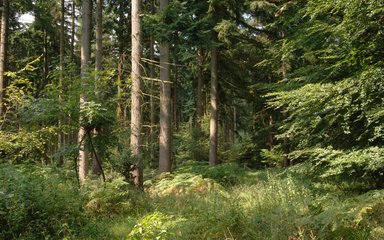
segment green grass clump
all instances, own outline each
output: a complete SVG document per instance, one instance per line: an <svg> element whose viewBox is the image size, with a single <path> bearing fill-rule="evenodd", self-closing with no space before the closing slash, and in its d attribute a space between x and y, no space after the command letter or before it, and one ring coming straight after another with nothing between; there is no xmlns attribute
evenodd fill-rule
<svg viewBox="0 0 384 240"><path fill-rule="evenodd" d="M48 168L39 168L32 165L21 167L16 167L4 164L0 168L0 239L53 239L72 238L79 229L86 223L86 219L82 212L82 202L75 182L65 177L63 172L56 172Z"/></svg>

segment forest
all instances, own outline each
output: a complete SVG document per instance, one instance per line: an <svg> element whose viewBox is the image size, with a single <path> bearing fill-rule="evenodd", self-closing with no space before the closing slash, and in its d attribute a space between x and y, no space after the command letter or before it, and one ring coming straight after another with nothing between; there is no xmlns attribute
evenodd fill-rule
<svg viewBox="0 0 384 240"><path fill-rule="evenodd" d="M0 0L0 239L87 239L170 240L206 239L251 240L384 239L384 0L69 0Z"/></svg>

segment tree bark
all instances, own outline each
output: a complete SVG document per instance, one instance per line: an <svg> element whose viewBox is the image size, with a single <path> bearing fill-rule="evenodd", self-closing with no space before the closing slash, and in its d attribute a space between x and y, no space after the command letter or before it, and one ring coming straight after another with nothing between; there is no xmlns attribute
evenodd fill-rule
<svg viewBox="0 0 384 240"><path fill-rule="evenodd" d="M217 165L218 163L217 151L218 147L218 51L216 47L211 49L211 104L210 127L210 138L209 161L209 165Z"/></svg>
<svg viewBox="0 0 384 240"><path fill-rule="evenodd" d="M64 70L65 50L64 40L65 28L65 6L64 4L65 0L61 0L61 9L60 30L60 74L58 87L59 89L59 102L61 102L62 98L63 87L64 75ZM64 134L61 130L62 119L60 117L58 124L59 128L58 141L58 150L61 152L64 144ZM61 167L64 163L64 159L62 155L63 154L60 154L57 160L57 165Z"/></svg>
<svg viewBox="0 0 384 240"><path fill-rule="evenodd" d="M171 120L172 116L171 109L171 90L169 58L169 43L163 41L160 45L160 78L161 82L160 91L160 122L159 145L159 168L160 172L171 172L171 131L172 126ZM160 0L160 11L164 11L167 6L169 2L168 0Z"/></svg>
<svg viewBox="0 0 384 240"><path fill-rule="evenodd" d="M89 64L91 48L91 0L82 0L82 25L81 48L81 74L82 84L85 84L89 76ZM80 182L84 182L88 174L89 165L88 158L88 153L85 148L85 140L86 130L83 124L82 118L80 115L80 128L78 133L79 151L79 178ZM86 101L86 96L83 90L80 96L80 108L83 108Z"/></svg>
<svg viewBox="0 0 384 240"><path fill-rule="evenodd" d="M151 81L150 88L150 159L152 167L156 164L155 155L155 132L156 124L155 119L156 118L155 111L155 101L154 96L156 92L155 90L155 86L153 81ZM149 67L150 69L150 78L155 78L154 62L155 58L154 40L152 36L151 35L150 42L150 58L151 62ZM152 0L152 14L154 11L154 3Z"/></svg>
<svg viewBox="0 0 384 240"><path fill-rule="evenodd" d="M204 114L204 98L203 89L204 85L203 78L203 70L204 58L203 53L201 49L200 48L197 52L197 65L198 70L197 75L197 92L196 97L197 95L196 107L197 119L199 128L201 128L201 119L203 118Z"/></svg>
<svg viewBox="0 0 384 240"><path fill-rule="evenodd" d="M71 44L70 55L70 59L73 64L74 60L74 53L75 37L75 33L76 27L75 23L76 13L76 1L74 0L72 0L71 24Z"/></svg>
<svg viewBox="0 0 384 240"><path fill-rule="evenodd" d="M131 108L131 136L130 140L132 157L134 163L131 167L130 172L133 182L136 186L141 188L143 185L143 169L141 156L141 139L142 117L141 111L142 97L141 90L142 92L141 67L141 63L140 65L142 55L141 40L141 21L140 17L142 0L132 0L132 16L132 35L131 33L132 48L131 57L132 73L131 77L132 81Z"/></svg>
<svg viewBox="0 0 384 240"><path fill-rule="evenodd" d="M48 47L49 49L48 42L48 34L47 30L44 30L44 37L43 35L44 41L44 78L41 87L40 91L41 90L43 90L48 83L49 82L48 78L49 72L49 64Z"/></svg>
<svg viewBox="0 0 384 240"><path fill-rule="evenodd" d="M100 85L101 77L102 66L103 56L103 38L102 40L103 34L103 0L96 0L96 40L95 73L95 94L98 100L102 98L101 93L101 83ZM97 149L94 149L93 154L93 159L92 170L93 174L100 176L102 172L101 163L101 158L98 158L97 153ZM96 137L99 133L99 129L96 127L93 132Z"/></svg>
<svg viewBox="0 0 384 240"><path fill-rule="evenodd" d="M6 80L4 74L6 70L7 48L8 46L8 35L9 13L9 1L7 0L3 0L3 9L1 17L1 27L0 42L1 40L0 49L0 116L3 116L5 110L4 101L5 92Z"/></svg>

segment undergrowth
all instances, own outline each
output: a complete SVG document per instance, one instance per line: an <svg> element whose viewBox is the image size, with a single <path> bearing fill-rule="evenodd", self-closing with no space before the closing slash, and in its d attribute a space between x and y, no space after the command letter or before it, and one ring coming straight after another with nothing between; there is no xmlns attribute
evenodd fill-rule
<svg viewBox="0 0 384 240"><path fill-rule="evenodd" d="M254 171L232 164L224 164L218 167L210 167L201 163L187 162L173 173L156 175L147 180L145 184L145 192L140 192L129 186L121 177L103 183L95 179L87 181L79 191L73 173L48 168L28 167L16 167L4 164L0 170L0 239L171 239L286 239L290 238L295 239L384 239L384 191L379 190L357 193L334 187L330 187L331 183L315 182L308 177L305 165L299 165L287 170L270 170Z"/></svg>

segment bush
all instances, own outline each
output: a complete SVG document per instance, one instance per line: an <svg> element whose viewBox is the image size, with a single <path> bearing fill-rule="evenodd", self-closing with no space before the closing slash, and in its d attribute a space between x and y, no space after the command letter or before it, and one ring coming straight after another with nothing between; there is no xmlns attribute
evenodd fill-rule
<svg viewBox="0 0 384 240"><path fill-rule="evenodd" d="M0 230L0 239L13 239L17 238L36 239L42 239L47 238L60 239L73 236L77 230L85 223L85 216L82 214L81 199L77 191L76 183L65 177L61 177L58 173L46 168L39 168L31 165L22 167L15 167L3 164L0 169Z"/></svg>

